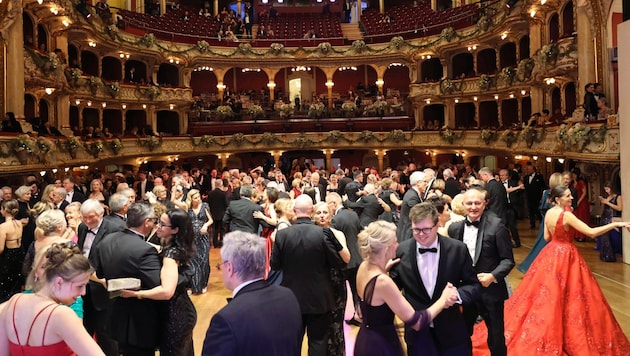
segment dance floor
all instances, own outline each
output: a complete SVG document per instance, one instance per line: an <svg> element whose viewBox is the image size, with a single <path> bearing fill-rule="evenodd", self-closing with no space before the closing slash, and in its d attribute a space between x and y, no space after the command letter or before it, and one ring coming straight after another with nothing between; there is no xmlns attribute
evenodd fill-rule
<svg viewBox="0 0 630 356"><path fill-rule="evenodd" d="M627 305L630 298L630 266L620 262L622 257L618 255L618 263L604 263L599 260L599 252L594 250L595 242L576 243L580 251L594 274L618 321L626 335L630 337L630 310ZM191 297L197 309L198 317L197 324L194 330L194 338L195 354L200 356L206 331L213 314L226 305L226 298L231 297L231 293L223 285L220 271L216 268L220 261L219 249L212 249L210 255L212 270L207 294ZM514 255L517 265L525 258L536 238L537 230L529 230L528 221L523 220L518 223L523 247L514 249ZM351 356L356 335L359 327L345 325L346 345L347 355ZM512 288L517 288L524 275L515 268L510 274L509 278ZM348 307L346 311L347 319L353 314L352 307ZM306 355L306 341L302 350L302 355Z"/></svg>

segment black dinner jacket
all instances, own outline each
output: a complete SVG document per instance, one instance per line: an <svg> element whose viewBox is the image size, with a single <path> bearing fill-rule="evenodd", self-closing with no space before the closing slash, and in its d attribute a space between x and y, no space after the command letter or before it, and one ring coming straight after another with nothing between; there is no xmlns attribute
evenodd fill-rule
<svg viewBox="0 0 630 356"><path fill-rule="evenodd" d="M412 207L422 202L422 200L418 193L415 189L412 188L407 191L403 197L401 208L400 219L398 223L397 234L397 239L399 243L412 237L411 232L411 222L409 218L409 213Z"/></svg>
<svg viewBox="0 0 630 356"><path fill-rule="evenodd" d="M379 215L380 215L384 212L384 208L379 204L378 199L374 194L369 194L360 197L355 203L347 199L344 203L348 208L356 209L357 208L361 209L361 212L359 216L360 223L362 227L366 227L368 225L372 222L377 220Z"/></svg>
<svg viewBox="0 0 630 356"><path fill-rule="evenodd" d="M504 225L506 222L506 209L508 208L507 197L507 192L503 184L495 179L490 179L485 185L485 189L488 193L487 197L488 201L486 209L487 210L492 212L503 221Z"/></svg>
<svg viewBox="0 0 630 356"><path fill-rule="evenodd" d="M261 280L243 287L229 303L212 317L203 345L202 356L236 356L255 355L263 353L278 356L295 356L300 354L300 347L302 340L301 327L302 323L300 307L294 294L287 288L281 286L271 285Z"/></svg>
<svg viewBox="0 0 630 356"><path fill-rule="evenodd" d="M110 306L109 295L105 288L99 283L90 280L87 287L89 291L86 293L90 296L86 297L86 302L91 302L94 308L99 311L106 309ZM104 218L93 241L88 258L91 265L95 266L96 261L94 252L96 247L101 243L108 238L110 234L116 232L124 230L127 227L122 228ZM82 251L83 249L88 229L84 223L82 223L77 227L77 244Z"/></svg>
<svg viewBox="0 0 630 356"><path fill-rule="evenodd" d="M112 224L116 229L116 231L121 231L127 228L126 221L122 216L113 212L108 215L104 216L104 220L105 220Z"/></svg>
<svg viewBox="0 0 630 356"><path fill-rule="evenodd" d="M345 265L338 253L325 239L323 228L315 225L310 218L297 218L296 223L284 229L278 231L275 240L271 257L271 269L283 271L283 279L281 284L294 292L300 305L302 314L322 314L333 311L334 301L333 286L330 273L331 268L343 268Z"/></svg>
<svg viewBox="0 0 630 356"><path fill-rule="evenodd" d="M141 290L150 289L160 285L161 262L156 249L145 242L144 238L127 229L122 231L113 233L92 249L90 254L94 254L94 267L99 278L111 279L128 277L141 279ZM117 297L113 300L109 324L111 336L120 343L126 344L145 349L152 349L159 346L161 329L164 322L164 311L167 306L166 302L148 299L126 298Z"/></svg>
<svg viewBox="0 0 630 356"><path fill-rule="evenodd" d="M481 300L500 301L507 299L508 295L505 278L515 265L513 255L511 242L508 230L499 218L486 212L482 216L478 230L477 240L472 265L476 273L492 273L497 281L486 288L481 288ZM448 233L451 238L463 241L465 221L463 220L451 224L448 229Z"/></svg>
<svg viewBox="0 0 630 356"><path fill-rule="evenodd" d="M235 231L243 231L258 234L259 227L262 223L262 219L256 219L252 216L254 211L264 212L263 208L259 205L254 203L249 199L245 198L231 201L223 217L223 224L227 227L226 232Z"/></svg>
<svg viewBox="0 0 630 356"><path fill-rule="evenodd" d="M358 246L358 234L362 229L359 218L356 212L341 207L336 213L331 220L331 226L336 229L344 233L346 238L347 246L351 256L347 266L348 269L358 267L362 261Z"/></svg>
<svg viewBox="0 0 630 356"><path fill-rule="evenodd" d="M529 179L530 175L526 175L523 177L523 181L525 188L526 195L528 200L532 202L532 204L538 204L542 195L542 193L547 187L544 179L541 173L535 172L534 177L530 184ZM577 200L577 198L574 199Z"/></svg>
<svg viewBox="0 0 630 356"><path fill-rule="evenodd" d="M207 201L209 208L213 221L221 221L225 214L226 210L228 206L228 198L227 193L219 188L215 188L208 193Z"/></svg>
<svg viewBox="0 0 630 356"><path fill-rule="evenodd" d="M429 296L422 281L418 268L416 253L417 242L413 239L408 239L400 243L396 255L402 260L390 270L390 275L415 310L426 309L438 300L448 281L457 287L463 305L469 305L476 301L479 295L481 286L477 279L467 247L462 242L438 235L439 251L439 261L437 277L433 297ZM439 349L443 350L462 345L469 345L470 340L466 324L460 308L454 306L444 310L433 320L434 328L434 339Z"/></svg>

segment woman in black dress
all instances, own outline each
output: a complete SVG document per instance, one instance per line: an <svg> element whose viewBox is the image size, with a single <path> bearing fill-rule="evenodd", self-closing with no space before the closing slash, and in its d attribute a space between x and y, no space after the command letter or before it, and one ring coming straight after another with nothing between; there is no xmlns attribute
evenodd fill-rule
<svg viewBox="0 0 630 356"><path fill-rule="evenodd" d="M166 324L163 329L160 350L161 355L190 356L194 355L192 334L197 318L196 310L186 291L190 276L188 262L194 252L194 237L191 220L187 212L180 209L170 209L159 217L157 235L161 238L162 250L161 255L163 263L161 271L161 285L149 290L135 291L123 291L123 297L135 297L139 299L146 298L157 300L169 300L168 316Z"/></svg>
<svg viewBox="0 0 630 356"><path fill-rule="evenodd" d="M357 274L357 289L359 294L363 319L355 344L354 355L359 356L371 355L378 356L393 356L403 355L403 351L394 322L395 314L409 326L416 330L424 329L425 333L420 333L424 347L422 351L423 356L438 355L428 330L428 325L443 309L452 305L451 299L457 295L457 289L449 282L438 300L426 310L415 311L388 275L389 268L400 260L393 261L398 245L396 237L396 228L393 223L382 221L376 221L369 224L359 235L359 247L364 260L359 267Z"/></svg>
<svg viewBox="0 0 630 356"><path fill-rule="evenodd" d="M24 259L24 253L21 245L23 228L22 223L14 218L18 211L18 204L16 200L7 200L2 201L0 211L5 220L0 226L0 304L6 301L13 295L20 292L23 280L22 275L22 263Z"/></svg>

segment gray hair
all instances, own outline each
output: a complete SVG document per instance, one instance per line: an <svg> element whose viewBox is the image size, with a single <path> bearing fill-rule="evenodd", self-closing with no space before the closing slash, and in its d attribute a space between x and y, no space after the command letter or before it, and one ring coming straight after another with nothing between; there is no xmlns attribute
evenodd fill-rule
<svg viewBox="0 0 630 356"><path fill-rule="evenodd" d="M426 175L424 172L416 171L412 173L410 177L410 184L411 186L415 186L419 181L422 181L426 179Z"/></svg>
<svg viewBox="0 0 630 356"><path fill-rule="evenodd" d="M252 196L253 192L253 186L250 184L242 184L240 188L240 196L249 198Z"/></svg>
<svg viewBox="0 0 630 356"><path fill-rule="evenodd" d="M115 193L110 197L109 202L109 206L112 212L119 212L123 210L125 206L129 203L129 199L127 195L122 193Z"/></svg>
<svg viewBox="0 0 630 356"><path fill-rule="evenodd" d="M258 235L241 231L234 231L225 235L220 253L223 262L228 261L232 263L235 273L242 281L246 281L264 277L266 256L265 247L265 240L260 238Z"/></svg>
<svg viewBox="0 0 630 356"><path fill-rule="evenodd" d="M141 226L144 224L145 220L154 217L154 211L153 207L149 204L144 202L137 202L130 205L127 214L127 226L131 228L136 228Z"/></svg>
<svg viewBox="0 0 630 356"><path fill-rule="evenodd" d="M445 168L443 172L443 177L445 178L449 178L454 177L454 173L453 172L450 168Z"/></svg>
<svg viewBox="0 0 630 356"><path fill-rule="evenodd" d="M67 225L64 212L58 209L51 209L43 212L37 217L36 222L36 227L43 230L44 235L49 235L55 232L60 226L65 229Z"/></svg>
<svg viewBox="0 0 630 356"><path fill-rule="evenodd" d="M95 199L87 199L82 203L80 211L82 215L86 215L92 212L93 212L101 217L104 213L104 209L100 201L99 201Z"/></svg>

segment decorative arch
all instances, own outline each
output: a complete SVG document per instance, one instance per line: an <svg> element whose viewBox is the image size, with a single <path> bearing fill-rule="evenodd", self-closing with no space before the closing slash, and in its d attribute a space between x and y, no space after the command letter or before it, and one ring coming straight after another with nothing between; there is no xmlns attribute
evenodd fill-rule
<svg viewBox="0 0 630 356"><path fill-rule="evenodd" d="M476 111L475 104L471 102L461 102L456 104L455 105L455 127L464 129L469 128L473 128L478 126L475 120Z"/></svg>
<svg viewBox="0 0 630 356"><path fill-rule="evenodd" d="M445 110L444 104L440 103L435 104L425 105L423 109L424 127L427 128L431 128L436 130L444 126L445 122L444 110Z"/></svg>
<svg viewBox="0 0 630 356"><path fill-rule="evenodd" d="M516 48L516 44L512 42L507 42L500 47L499 62L500 60L500 69L508 67L516 66L517 64Z"/></svg>
<svg viewBox="0 0 630 356"><path fill-rule="evenodd" d="M179 69L176 65L173 65L169 63L162 63L159 67L157 75L157 82L159 85L163 85L172 87L176 87L180 86L180 82Z"/></svg>
<svg viewBox="0 0 630 356"><path fill-rule="evenodd" d="M41 122L50 121L51 121L50 112L51 108L51 104L45 99L40 99L38 104L39 110L39 115L38 115L41 121Z"/></svg>
<svg viewBox="0 0 630 356"><path fill-rule="evenodd" d="M486 128L497 128L501 126L498 120L498 105L497 101L484 101L479 103L479 127Z"/></svg>
<svg viewBox="0 0 630 356"><path fill-rule="evenodd" d="M102 79L109 81L119 81L123 79L122 69L122 65L119 58L111 56L104 56L101 61L102 73Z"/></svg>
<svg viewBox="0 0 630 356"><path fill-rule="evenodd" d="M24 45L32 48L36 48L34 37L35 39L35 26L33 20L28 12L24 11L22 14L23 23L22 25L23 29L23 33Z"/></svg>
<svg viewBox="0 0 630 356"><path fill-rule="evenodd" d="M522 60L530 57L530 47L529 49L530 43L530 39L529 35L525 35L519 39L519 60Z"/></svg>
<svg viewBox="0 0 630 356"><path fill-rule="evenodd" d="M496 51L492 48L485 48L487 49L480 50L477 54L477 74L492 74L496 73L497 69L496 62L497 64L496 57Z"/></svg>
<svg viewBox="0 0 630 356"><path fill-rule="evenodd" d="M150 77L148 75L148 71L146 63L142 61L130 59L132 60L126 60L124 65L125 75L125 81L129 81L127 77L130 72L131 68L135 69L133 82L144 82L149 82Z"/></svg>
<svg viewBox="0 0 630 356"><path fill-rule="evenodd" d="M576 86L574 82L569 82L564 86L563 91L564 101L565 105L564 110L565 108L565 115L570 116L577 107L577 96L576 98L577 93ZM556 113L553 110L552 113Z"/></svg>
<svg viewBox="0 0 630 356"><path fill-rule="evenodd" d="M385 72L383 76L384 83L384 91L387 96L390 91L390 89L396 91L401 94L408 93L409 89L410 81L409 77L410 69L404 65L400 66L396 65L397 66L389 66Z"/></svg>
<svg viewBox="0 0 630 356"><path fill-rule="evenodd" d="M190 80L190 87L193 92L193 96L201 96L213 94L217 93L217 87L218 81L215 73L208 69L200 69L192 72Z"/></svg>
<svg viewBox="0 0 630 356"><path fill-rule="evenodd" d="M99 63L98 56L94 53L90 51L85 51L85 50L81 52L81 68L84 73L88 75L99 77Z"/></svg>
<svg viewBox="0 0 630 356"><path fill-rule="evenodd" d="M567 37L571 36L575 30L574 16L574 12L573 1L569 0L566 4L561 10L562 16L562 37Z"/></svg>
<svg viewBox="0 0 630 356"><path fill-rule="evenodd" d="M443 67L439 58L432 58L423 60L420 64L421 69L420 76L420 82L430 82L439 81L444 75L443 71Z"/></svg>
<svg viewBox="0 0 630 356"><path fill-rule="evenodd" d="M462 75L469 77L473 77L477 75L475 70L473 54L468 52L464 52L454 55L452 58L452 68L451 77L459 77Z"/></svg>
<svg viewBox="0 0 630 356"><path fill-rule="evenodd" d="M48 38L48 34L46 29L42 24L38 24L37 27L37 40L36 44L38 49L43 52L52 52L52 48L48 48L49 44Z"/></svg>
<svg viewBox="0 0 630 356"><path fill-rule="evenodd" d="M548 24L548 30L549 42L553 42L554 43L558 41L560 37L560 22L559 18L558 13L554 13L550 16Z"/></svg>

